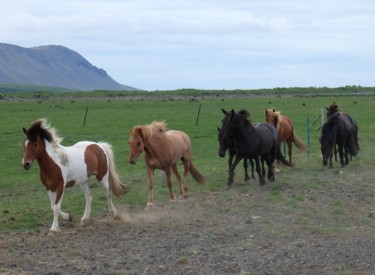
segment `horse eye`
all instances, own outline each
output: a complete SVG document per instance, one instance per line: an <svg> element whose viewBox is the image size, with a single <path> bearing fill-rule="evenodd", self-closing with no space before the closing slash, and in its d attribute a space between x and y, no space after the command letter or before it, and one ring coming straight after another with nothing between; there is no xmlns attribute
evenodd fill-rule
<svg viewBox="0 0 375 275"><path fill-rule="evenodd" d="M137 142L137 146L140 147L141 143L139 142Z"/></svg>

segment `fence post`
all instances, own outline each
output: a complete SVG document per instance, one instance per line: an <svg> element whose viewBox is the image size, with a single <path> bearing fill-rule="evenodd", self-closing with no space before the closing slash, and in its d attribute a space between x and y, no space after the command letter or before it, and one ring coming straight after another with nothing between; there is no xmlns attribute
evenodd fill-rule
<svg viewBox="0 0 375 275"><path fill-rule="evenodd" d="M83 125L84 127L85 125L87 116L88 110L89 107L87 106L84 118Z"/></svg>
<svg viewBox="0 0 375 275"><path fill-rule="evenodd" d="M200 115L201 105L200 103L197 116L196 121L196 127L198 124L199 117Z"/></svg>

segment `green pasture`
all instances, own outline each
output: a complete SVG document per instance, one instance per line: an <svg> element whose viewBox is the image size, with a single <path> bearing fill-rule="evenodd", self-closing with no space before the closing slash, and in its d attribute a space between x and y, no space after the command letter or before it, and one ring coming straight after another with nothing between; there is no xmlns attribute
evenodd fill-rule
<svg viewBox="0 0 375 275"><path fill-rule="evenodd" d="M64 139L62 144L68 146L82 140L105 141L112 144L116 159L117 169L123 182L131 186L132 191L114 202L117 207L129 208L147 204L147 178L145 165L142 157L134 167L128 163L128 149L129 132L135 124L147 124L155 120L166 120L170 129L184 130L192 139L194 160L197 167L208 179L208 186L200 186L190 178L190 194L201 192L217 192L230 196L236 193L254 193L259 192L258 182L253 182L248 186L235 186L230 190L226 190L227 170L227 158L218 158L217 126L221 125L222 114L221 107L228 110L246 108L251 112L252 122L264 122L264 109L272 107L291 117L299 137L307 143L307 117L312 122L318 117L321 107L327 106L335 100L342 110L350 114L358 122L360 130L360 156L354 159L347 168L341 169L336 162L333 169L329 170L321 165L319 140L321 119L319 118L310 132L310 154L299 153L294 146L293 154L296 167L284 170L278 174L274 183L267 183L264 189L267 195L261 204L249 204L249 211L260 207L274 209L275 204L280 205L280 211L300 211L298 222L309 224L310 217L321 212L337 220L350 211L350 207L341 199L332 199L332 205L319 205L319 196L308 190L317 190L328 184L358 186L362 184L371 185L374 191L374 136L375 96L352 96L332 97L328 96L290 97L267 97L223 99L219 96L212 99L185 99L141 100L84 98L64 99L51 97L47 99L34 99L22 101L0 101L0 233L19 231L32 231L49 228L52 221L52 214L48 197L44 188L39 179L39 168L36 161L30 171L25 171L21 165L24 137L22 127L29 127L32 122L39 118L46 118ZM74 224L78 225L84 209L84 195L78 186L66 190L61 208L73 214ZM93 178L91 186L94 193L92 218L107 212L108 206L102 189ZM159 172L155 172L154 201L158 203L168 203L168 191ZM358 218L358 222L373 228L374 220L363 216ZM242 164L236 170L236 182L241 182L243 173ZM292 197L286 191L289 186L298 186L297 190ZM309 204L315 201L317 206L313 209ZM311 226L311 233L320 230ZM85 125L83 124L87 107L88 109ZM367 207L374 207L374 199ZM197 125L197 115L200 107L200 113ZM178 185L174 181L175 193Z"/></svg>

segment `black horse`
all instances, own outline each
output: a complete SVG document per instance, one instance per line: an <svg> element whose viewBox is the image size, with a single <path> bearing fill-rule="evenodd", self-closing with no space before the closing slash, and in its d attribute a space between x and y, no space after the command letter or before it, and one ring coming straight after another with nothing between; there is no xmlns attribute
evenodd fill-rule
<svg viewBox="0 0 375 275"><path fill-rule="evenodd" d="M332 166L332 158L333 154L332 151L336 150L336 146L338 147L338 151L340 160L341 168L349 164L349 157L355 156L359 153L358 130L358 126L354 120L346 113L338 112L336 108L336 111L331 113L330 114L326 123L322 127L321 135L320 139L322 156L323 156L323 164L325 167L328 163L330 169Z"/></svg>
<svg viewBox="0 0 375 275"><path fill-rule="evenodd" d="M290 167L293 165L284 158L278 148L277 130L272 124L266 123L262 123L255 127L251 124L248 118L250 114L247 110L242 110L236 113L233 109L229 112L222 110L225 115L219 135L219 139L230 141L234 144L235 156L234 160L231 164L229 171L229 175L227 184L230 188L233 182L234 171L238 163L244 158L254 160L257 173L259 177L260 186L265 184L264 175L261 171L260 165L260 161L266 162L268 169L268 178L270 181L274 181L273 165L275 158L281 161L285 165ZM225 142L218 142L221 144Z"/></svg>
<svg viewBox="0 0 375 275"><path fill-rule="evenodd" d="M233 140L229 138L224 139L221 132L219 126L218 129L218 133L219 149L218 153L220 157L225 157L226 152L227 150L229 155L228 162L228 168L230 169L231 165L232 165L235 154L235 149ZM250 163L251 167L251 179L255 180L254 169L254 161L251 159L244 158L243 162L244 172L245 172L244 179L245 182L248 182L250 179L248 172L248 163ZM265 175L264 166L262 166L262 172L263 176Z"/></svg>
<svg viewBox="0 0 375 275"><path fill-rule="evenodd" d="M334 102L327 108L326 106L327 114L327 119L338 113L342 114L342 115L347 117L347 118L354 127L355 129L354 137L356 146L357 147L357 151L359 151L358 129L358 126L356 122L347 114L342 112L336 102ZM337 160L337 147L335 143L333 147L333 152L335 159L336 162ZM348 148L345 148L345 145L343 149L344 159L348 158ZM330 156L330 167L332 168L331 160L332 156ZM352 159L352 155L350 155L349 157L351 161Z"/></svg>

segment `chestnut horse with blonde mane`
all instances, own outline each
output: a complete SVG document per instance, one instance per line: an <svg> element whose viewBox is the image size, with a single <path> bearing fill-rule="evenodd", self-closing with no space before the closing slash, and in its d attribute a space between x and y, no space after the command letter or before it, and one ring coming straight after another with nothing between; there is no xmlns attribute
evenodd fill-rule
<svg viewBox="0 0 375 275"><path fill-rule="evenodd" d="M289 162L292 163L292 142L296 145L299 150L303 151L307 151L307 147L300 139L295 132L294 127L290 118L280 114L282 113L273 109L265 109L265 115L266 121L272 124L276 127L278 135L279 145L279 149L283 141L287 142L288 150ZM278 160L277 163L277 169L280 170L280 165Z"/></svg>
<svg viewBox="0 0 375 275"><path fill-rule="evenodd" d="M175 196L173 190L171 177L171 173L174 173L178 182L180 198L187 197L188 189L188 173L190 172L195 181L201 184L205 183L205 177L197 170L192 161L192 147L190 139L187 134L181 131L171 130L167 130L167 126L165 122L159 122L155 121L147 125L138 125L133 127L129 143L130 148L129 163L135 164L140 154L144 151L144 159L147 166L148 184L148 201L147 206L153 206L153 196L152 192L153 186L153 177L155 169L163 170L166 175L166 179L171 201L175 201ZM177 163L181 160L184 166L184 184L182 188L180 175L177 168Z"/></svg>
<svg viewBox="0 0 375 275"><path fill-rule="evenodd" d="M70 147L66 147L60 144L62 140L57 134L55 130L48 125L47 120L43 119L39 119L32 123L29 129L22 128L26 138L22 163L25 170L29 170L32 166L34 160L37 160L40 170L40 177L41 181L46 188L50 199L51 207L54 216L52 225L49 231L60 231L58 220L59 216L65 220L72 220L71 214L61 211L61 205L65 188L79 184L85 196L86 202L84 213L81 222L82 224L89 219L91 210L92 200L92 195L89 188L89 177L94 174L104 188L108 203L110 213L117 218L117 211L112 202L112 192L119 197L127 191L125 187L121 182L115 168L113 153L110 144L102 142L98 143L87 141L81 141Z"/></svg>

